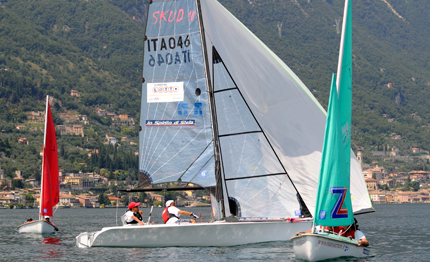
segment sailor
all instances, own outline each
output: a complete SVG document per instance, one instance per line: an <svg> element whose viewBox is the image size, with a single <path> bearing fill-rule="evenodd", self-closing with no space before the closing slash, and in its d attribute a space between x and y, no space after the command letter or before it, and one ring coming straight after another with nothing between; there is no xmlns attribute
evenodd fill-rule
<svg viewBox="0 0 430 262"><path fill-rule="evenodd" d="M50 218L46 216L45 219L45 221L49 223L54 226L56 232L57 230L58 232L58 229L54 223L50 221Z"/></svg>
<svg viewBox="0 0 430 262"><path fill-rule="evenodd" d="M126 220L125 220L127 224L134 224L145 225L142 221L143 212L140 210L139 209L140 202L136 203L137 202L131 202L128 206L129 210L125 213L126 217Z"/></svg>
<svg viewBox="0 0 430 262"><path fill-rule="evenodd" d="M33 219L32 218L28 218L30 219L26 219L28 220L23 223L28 223L33 222Z"/></svg>
<svg viewBox="0 0 430 262"><path fill-rule="evenodd" d="M168 200L166 203L166 208L163 210L162 215L164 223L168 224L181 223L196 223L196 219L198 218L198 216L191 212L181 210L176 207L176 203L172 200ZM185 215L194 217L195 219L180 219L180 215Z"/></svg>
<svg viewBox="0 0 430 262"><path fill-rule="evenodd" d="M360 229L359 231L359 226L356 219L354 217L354 223L348 226L338 227L334 228L334 232L338 234L339 236L348 237L352 238L358 241L358 246L369 246L369 242L364 235Z"/></svg>

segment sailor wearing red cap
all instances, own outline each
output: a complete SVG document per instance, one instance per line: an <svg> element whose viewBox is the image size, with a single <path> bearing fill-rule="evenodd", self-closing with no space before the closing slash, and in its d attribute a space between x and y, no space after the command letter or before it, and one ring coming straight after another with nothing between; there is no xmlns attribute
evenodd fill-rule
<svg viewBox="0 0 430 262"><path fill-rule="evenodd" d="M140 210L139 209L140 202L131 202L128 206L129 209L130 210L125 213L126 219L127 220L125 220L127 224L136 224L145 225L142 221L143 212Z"/></svg>

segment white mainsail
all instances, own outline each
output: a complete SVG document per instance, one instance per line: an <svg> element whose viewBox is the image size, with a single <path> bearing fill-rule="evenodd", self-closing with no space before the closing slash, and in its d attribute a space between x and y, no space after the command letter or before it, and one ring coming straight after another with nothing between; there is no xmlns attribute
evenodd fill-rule
<svg viewBox="0 0 430 262"><path fill-rule="evenodd" d="M297 189L310 211L314 211L317 184L321 159L321 153L326 116L326 112L300 79L294 73L290 68L226 9L215 0L201 1L202 15L208 53L215 46L230 74L241 91L244 98L273 147ZM351 149L351 188L354 213L359 213L372 208L359 163Z"/></svg>
<svg viewBox="0 0 430 262"><path fill-rule="evenodd" d="M296 217L301 215L297 192L301 196L309 211L313 213L320 164L326 113L313 95L291 69L216 0L195 1L191 0L155 1L150 5L146 35L143 78L147 81L142 84L142 101L140 141L140 177L144 184L153 184L176 181L190 182L206 187L216 186L214 141L219 147L221 176L226 216L231 214L241 217ZM351 188L354 212L362 212L371 207L361 170L353 153L351 153ZM179 97L170 95L172 90L178 90ZM213 90L213 102L210 102L211 86ZM201 34L200 22L203 26L204 37ZM200 5L201 17L196 7Z"/></svg>

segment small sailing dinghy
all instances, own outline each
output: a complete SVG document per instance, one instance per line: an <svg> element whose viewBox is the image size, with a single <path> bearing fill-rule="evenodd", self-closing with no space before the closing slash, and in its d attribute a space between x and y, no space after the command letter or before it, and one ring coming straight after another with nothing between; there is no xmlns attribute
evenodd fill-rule
<svg viewBox="0 0 430 262"><path fill-rule="evenodd" d="M57 144L56 139L55 128L49 104L49 97L47 96L46 101L45 124L43 151L42 171L39 210L39 220L35 220L30 222L25 223L17 227L20 233L51 233L58 230L58 229L48 218L53 216L53 208L59 201L59 183L58 160Z"/></svg>
<svg viewBox="0 0 430 262"><path fill-rule="evenodd" d="M345 1L344 21L340 51L337 79L333 76L332 81L323 149L315 212L313 223L323 228L327 227L347 226L354 224L354 219L350 194L350 170L349 155L351 144L350 136L351 116L352 59L351 46L351 4L350 0ZM357 240L337 235L333 233L328 233L328 228L324 230L317 230L313 227L313 232L301 234L292 238L294 250L296 258L314 261L330 259L347 256L356 257L368 257L371 249L359 245Z"/></svg>
<svg viewBox="0 0 430 262"><path fill-rule="evenodd" d="M144 186L172 182L192 183L210 191L213 222L175 225L158 225L106 227L99 231L81 233L76 239L77 247L105 246L120 247L213 246L228 246L271 241L287 241L298 231L304 231L310 228L314 207L326 118L325 111L312 94L290 68L216 0L150 0L144 39L144 58L139 140L139 188L131 192L147 191ZM354 154L350 152L353 174L357 182L352 189L354 212L363 213L372 209L360 167Z"/></svg>

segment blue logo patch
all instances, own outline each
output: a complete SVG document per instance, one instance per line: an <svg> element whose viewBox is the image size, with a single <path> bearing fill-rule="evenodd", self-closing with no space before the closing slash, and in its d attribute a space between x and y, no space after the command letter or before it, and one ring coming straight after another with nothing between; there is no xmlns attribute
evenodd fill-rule
<svg viewBox="0 0 430 262"><path fill-rule="evenodd" d="M300 215L301 217L301 210L295 210L294 213L295 211L295 216L299 217Z"/></svg>
<svg viewBox="0 0 430 262"><path fill-rule="evenodd" d="M202 115L202 104L200 103L195 103L194 106L195 110L194 108L194 115Z"/></svg>
<svg viewBox="0 0 430 262"><path fill-rule="evenodd" d="M188 115L188 103L178 103L178 115Z"/></svg>
<svg viewBox="0 0 430 262"><path fill-rule="evenodd" d="M43 213L47 213L47 209L43 209Z"/></svg>
<svg viewBox="0 0 430 262"><path fill-rule="evenodd" d="M202 171L200 175L202 176L200 177L206 177L207 173L207 171Z"/></svg>
<svg viewBox="0 0 430 262"><path fill-rule="evenodd" d="M326 219L326 211L320 211L319 215L319 219L323 220Z"/></svg>
<svg viewBox="0 0 430 262"><path fill-rule="evenodd" d="M344 251L346 252L349 248L349 247L345 245L345 247Z"/></svg>

